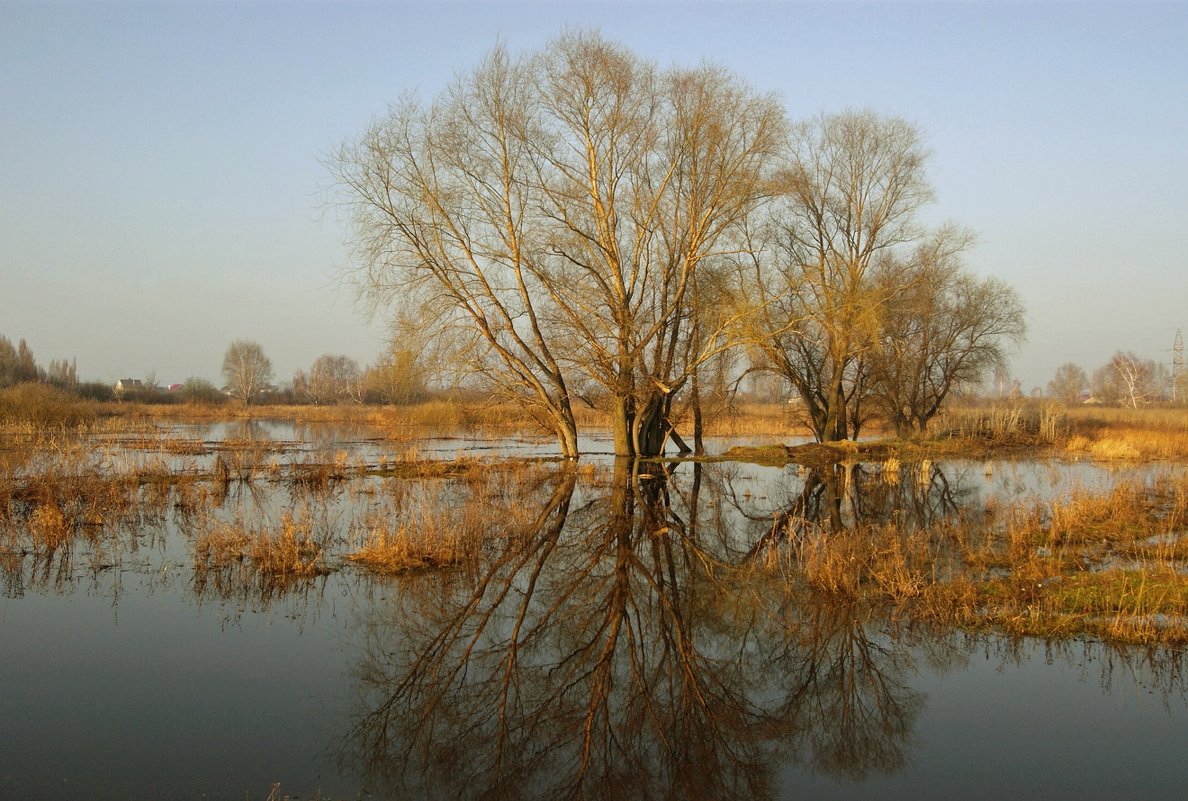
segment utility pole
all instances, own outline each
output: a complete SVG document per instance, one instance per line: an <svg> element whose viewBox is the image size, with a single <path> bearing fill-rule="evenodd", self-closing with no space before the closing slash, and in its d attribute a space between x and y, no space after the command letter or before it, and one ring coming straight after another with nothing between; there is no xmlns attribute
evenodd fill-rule
<svg viewBox="0 0 1188 801"><path fill-rule="evenodd" d="M1180 378L1184 368L1184 345L1182 333L1182 329L1177 329L1173 347L1173 355L1171 375L1172 385L1172 398L1173 404L1179 400L1177 395Z"/></svg>

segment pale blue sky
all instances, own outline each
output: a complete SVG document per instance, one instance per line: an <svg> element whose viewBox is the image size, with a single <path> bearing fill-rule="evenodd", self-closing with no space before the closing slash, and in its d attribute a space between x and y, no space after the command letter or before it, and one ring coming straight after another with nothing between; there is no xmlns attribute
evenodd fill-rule
<svg viewBox="0 0 1188 801"><path fill-rule="evenodd" d="M924 129L933 152L929 171L939 197L928 218L956 220L979 233L968 264L1015 286L1029 310L1030 336L1012 366L1026 388L1044 385L1061 362L1076 361L1091 371L1120 348L1168 362L1176 327L1188 327L1188 258L1182 245L1188 218L1188 4L766 3L184 3L17 3L0 0L0 335L28 340L40 362L75 355L82 378L142 377L151 370L166 384L195 374L219 382L222 353L233 338L257 339L271 357L280 381L328 351L371 362L382 348L383 325L368 321L336 277L348 259L341 220L324 206L329 178L318 160L408 89L430 98L501 39L513 50L536 49L567 26L590 26L662 64L717 60L762 90L780 93L793 119L858 106L905 117Z"/></svg>

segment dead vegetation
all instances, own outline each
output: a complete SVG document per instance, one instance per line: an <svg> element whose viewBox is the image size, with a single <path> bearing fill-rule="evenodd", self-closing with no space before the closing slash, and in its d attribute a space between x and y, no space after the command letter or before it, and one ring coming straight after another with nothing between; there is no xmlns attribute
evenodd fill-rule
<svg viewBox="0 0 1188 801"><path fill-rule="evenodd" d="M795 520L781 546L768 548L759 564L784 577L790 590L821 594L882 609L893 617L940 625L1054 638L1087 636L1128 643L1187 645L1188 636L1188 475L1178 472L1122 482L1107 491L1080 490L1051 501L1032 500L1010 508L990 510L989 517L947 516L920 528L870 521L839 528L826 522Z"/></svg>
<svg viewBox="0 0 1188 801"><path fill-rule="evenodd" d="M298 518L286 512L276 527L247 524L241 519L230 521L211 519L194 538L195 565L199 573L221 570L247 562L253 570L264 576L282 582L295 578L315 576L330 572L325 560L327 550L325 537L315 537L313 524L310 520Z"/></svg>
<svg viewBox="0 0 1188 801"><path fill-rule="evenodd" d="M123 435L107 420L86 432L10 433L0 451L0 568L11 581L32 575L62 579L90 566L109 566L148 532L158 540L180 529L191 549L195 589L224 595L277 594L348 566L363 574L394 575L417 570L470 569L492 548L509 547L532 528L545 492L566 474L594 496L615 491L612 470L593 461L569 468L546 459L427 459L407 444L369 463L343 449L304 451L287 442L249 436L212 444L139 425ZM791 590L822 594L935 624L1053 636L1092 636L1132 642L1188 644L1188 476L1170 467L1147 478L1119 479L1108 490L1082 488L1054 500L1025 500L979 510L977 515L938 513L924 525L905 525L904 518L848 521L845 526L786 516L756 561L770 575L781 575ZM819 469L879 458L869 471L885 487L906 491L928 480L918 452L875 442L764 448L743 455L778 465L793 461ZM1067 423L1104 443L1140 416L1116 421ZM1134 430L1152 438L1188 436L1172 417L1156 416L1154 425Z"/></svg>

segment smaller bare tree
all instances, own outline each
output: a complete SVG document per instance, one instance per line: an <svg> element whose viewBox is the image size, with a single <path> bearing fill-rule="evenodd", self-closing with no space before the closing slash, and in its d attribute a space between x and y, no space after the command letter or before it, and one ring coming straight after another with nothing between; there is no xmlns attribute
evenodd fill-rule
<svg viewBox="0 0 1188 801"><path fill-rule="evenodd" d="M1049 395L1070 406L1079 403L1081 394L1089 385L1089 379L1085 372L1079 365L1069 362L1058 367L1054 377L1048 384Z"/></svg>
<svg viewBox="0 0 1188 801"><path fill-rule="evenodd" d="M317 405L338 403L349 401L362 402L362 373L357 363L347 356L326 354L318 358L312 366L307 380L305 390L309 398Z"/></svg>
<svg viewBox="0 0 1188 801"><path fill-rule="evenodd" d="M1118 391L1119 399L1124 405L1136 408L1148 405L1160 397L1165 383L1164 370L1159 369L1162 366L1152 360L1144 360L1131 351L1124 352L1119 351L1111 359L1106 367L1113 378Z"/></svg>
<svg viewBox="0 0 1188 801"><path fill-rule="evenodd" d="M267 387L273 376L273 371L271 363L258 343L246 340L235 340L228 348L225 354L222 371L228 388L231 394L250 405L251 399Z"/></svg>
<svg viewBox="0 0 1188 801"><path fill-rule="evenodd" d="M888 256L874 272L874 293L886 300L877 334L856 363L859 390L851 405L851 427L856 433L862 421L860 401L865 400L902 434L923 430L956 388L977 386L991 370L1005 364L1007 349L1022 340L1026 330L1025 311L1015 291L997 279L976 277L963 269L960 257L970 241L970 235L949 225L932 234L906 261Z"/></svg>

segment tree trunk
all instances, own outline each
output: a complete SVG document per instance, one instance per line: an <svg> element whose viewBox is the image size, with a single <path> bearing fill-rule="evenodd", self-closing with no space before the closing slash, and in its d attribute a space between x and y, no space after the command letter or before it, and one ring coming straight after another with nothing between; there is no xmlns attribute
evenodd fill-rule
<svg viewBox="0 0 1188 801"><path fill-rule="evenodd" d="M571 413L567 419L561 419L556 424L556 434L561 455L564 459L571 460L577 459L579 455L576 424Z"/></svg>
<svg viewBox="0 0 1188 801"><path fill-rule="evenodd" d="M637 414L632 429L634 455L638 457L652 457L662 455L667 437L666 414L668 404L666 398L656 393L649 399L642 410Z"/></svg>
<svg viewBox="0 0 1188 801"><path fill-rule="evenodd" d="M843 379L844 368L835 367L827 393L824 432L824 441L838 441L847 439L846 412L846 406Z"/></svg>
<svg viewBox="0 0 1188 801"><path fill-rule="evenodd" d="M614 448L614 456L630 458L636 454L633 445L632 431L634 422L633 399L628 396L614 399L611 411Z"/></svg>
<svg viewBox="0 0 1188 801"><path fill-rule="evenodd" d="M677 448L680 454L687 454L693 451L687 444L674 427L671 427L671 423L669 422L667 430L668 436Z"/></svg>

